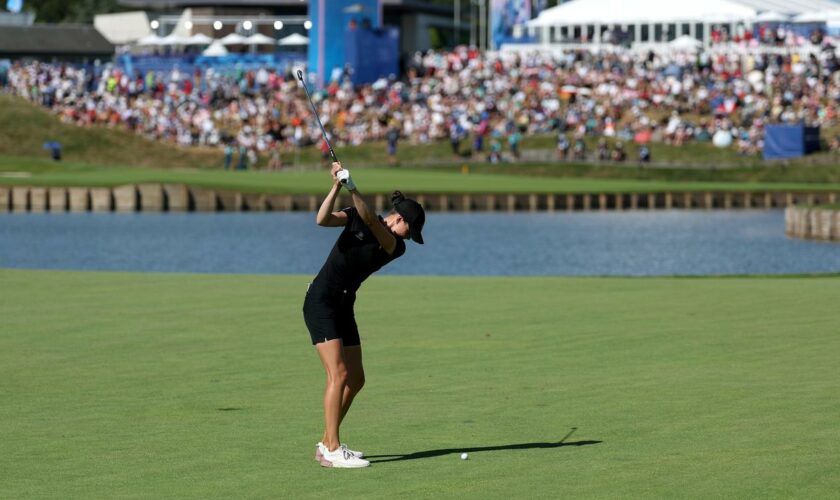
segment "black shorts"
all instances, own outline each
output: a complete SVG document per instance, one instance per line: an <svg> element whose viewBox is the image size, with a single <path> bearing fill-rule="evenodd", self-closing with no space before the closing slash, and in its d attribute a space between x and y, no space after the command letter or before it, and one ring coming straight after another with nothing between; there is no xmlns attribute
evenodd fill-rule
<svg viewBox="0 0 840 500"><path fill-rule="evenodd" d="M356 296L354 291L338 289L329 289L314 282L308 288L303 307L304 319L310 334L313 345L333 339L341 339L344 346L360 346L360 338L353 308Z"/></svg>

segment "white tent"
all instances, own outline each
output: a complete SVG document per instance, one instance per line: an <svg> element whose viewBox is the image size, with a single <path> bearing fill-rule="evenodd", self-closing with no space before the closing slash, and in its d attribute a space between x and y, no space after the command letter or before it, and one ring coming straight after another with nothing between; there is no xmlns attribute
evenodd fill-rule
<svg viewBox="0 0 840 500"><path fill-rule="evenodd" d="M309 45L309 38L302 35L296 33L283 38L278 41L278 45L287 46L294 46Z"/></svg>
<svg viewBox="0 0 840 500"><path fill-rule="evenodd" d="M772 11L766 11L758 15L755 19L756 22L761 23L786 22L790 21L790 16L778 12Z"/></svg>
<svg viewBox="0 0 840 500"><path fill-rule="evenodd" d="M175 33L171 33L171 34L159 40L158 45L166 45L170 46L181 45L187 45L190 38L179 35Z"/></svg>
<svg viewBox="0 0 840 500"><path fill-rule="evenodd" d="M202 55L212 57L216 57L228 55L228 51L225 47L220 40L214 40L202 53Z"/></svg>
<svg viewBox="0 0 840 500"><path fill-rule="evenodd" d="M275 39L271 37L264 35L260 33L255 33L245 39L245 43L249 45L275 45Z"/></svg>
<svg viewBox="0 0 840 500"><path fill-rule="evenodd" d="M243 44L246 42L246 38L236 33L232 33L227 35L220 40L223 45L228 45Z"/></svg>
<svg viewBox="0 0 840 500"><path fill-rule="evenodd" d="M794 17L792 21L799 23L819 23L832 21L840 19L840 10L827 10L823 11L811 12L801 14Z"/></svg>
<svg viewBox="0 0 840 500"><path fill-rule="evenodd" d="M154 46L161 45L161 40L164 40L155 34L150 34L138 40L138 45L145 46Z"/></svg>
<svg viewBox="0 0 840 500"><path fill-rule="evenodd" d="M558 25L591 25L688 22L701 23L708 22L713 23L743 21L756 17L756 10L728 0L705 0L701 2L680 2L672 0L574 0L543 11L536 19L526 23L531 27L548 27Z"/></svg>
<svg viewBox="0 0 840 500"><path fill-rule="evenodd" d="M188 38L186 44L189 45L207 45L211 44L214 40L208 36L203 34L198 33L193 35Z"/></svg>
<svg viewBox="0 0 840 500"><path fill-rule="evenodd" d="M676 50L692 50L697 49L702 46L702 42L701 42L695 38L688 35L683 35L670 42L669 42L668 46Z"/></svg>

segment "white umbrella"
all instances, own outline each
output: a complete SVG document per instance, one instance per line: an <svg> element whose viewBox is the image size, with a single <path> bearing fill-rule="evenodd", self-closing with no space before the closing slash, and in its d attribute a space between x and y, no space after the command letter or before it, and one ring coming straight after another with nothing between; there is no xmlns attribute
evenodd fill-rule
<svg viewBox="0 0 840 500"><path fill-rule="evenodd" d="M245 43L249 45L275 45L275 39L271 37L264 35L260 33L256 33L246 38Z"/></svg>
<svg viewBox="0 0 840 500"><path fill-rule="evenodd" d="M216 40L211 43L209 47L205 49L202 53L202 55L212 57L216 57L228 55L228 51L225 47L220 40Z"/></svg>
<svg viewBox="0 0 840 500"><path fill-rule="evenodd" d="M299 34L293 34L279 40L278 43L280 45L286 46L290 46L309 45L309 38Z"/></svg>
<svg viewBox="0 0 840 500"><path fill-rule="evenodd" d="M767 11L758 15L755 19L756 22L787 22L790 20L790 16L778 12L772 11Z"/></svg>
<svg viewBox="0 0 840 500"><path fill-rule="evenodd" d="M702 42L691 36L687 35L683 35L668 43L671 48L682 50L688 50L695 49L701 46Z"/></svg>
<svg viewBox="0 0 840 500"><path fill-rule="evenodd" d="M243 44L246 42L246 38L240 35L235 33L228 34L219 41L224 45L228 45Z"/></svg>
<svg viewBox="0 0 840 500"><path fill-rule="evenodd" d="M187 45L208 45L212 43L213 39L203 34L194 34L187 39Z"/></svg>
<svg viewBox="0 0 840 500"><path fill-rule="evenodd" d="M188 44L189 38L178 35L173 33L159 40L158 45L184 45Z"/></svg>
<svg viewBox="0 0 840 500"><path fill-rule="evenodd" d="M162 38L154 34L150 34L138 40L138 45L145 46L155 45L159 45Z"/></svg>

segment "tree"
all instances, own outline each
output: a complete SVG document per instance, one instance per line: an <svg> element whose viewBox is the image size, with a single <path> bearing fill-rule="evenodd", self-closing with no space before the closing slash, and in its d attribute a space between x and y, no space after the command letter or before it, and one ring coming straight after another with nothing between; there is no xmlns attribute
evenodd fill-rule
<svg viewBox="0 0 840 500"><path fill-rule="evenodd" d="M77 23L88 24L92 23L94 15L98 14L115 12L125 10L118 5L118 0L75 0L71 1L63 0L27 0L24 4L24 9L35 14L37 23Z"/></svg>

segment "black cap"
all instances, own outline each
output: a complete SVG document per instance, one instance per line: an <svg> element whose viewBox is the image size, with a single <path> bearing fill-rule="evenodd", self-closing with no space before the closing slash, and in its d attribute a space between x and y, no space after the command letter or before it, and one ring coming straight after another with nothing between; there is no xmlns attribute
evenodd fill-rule
<svg viewBox="0 0 840 500"><path fill-rule="evenodd" d="M406 198L400 191L395 191L392 195L391 200L395 210L400 214L404 220L408 223L410 238L420 244L424 244L421 232L425 221L425 213L423 207L413 199Z"/></svg>

